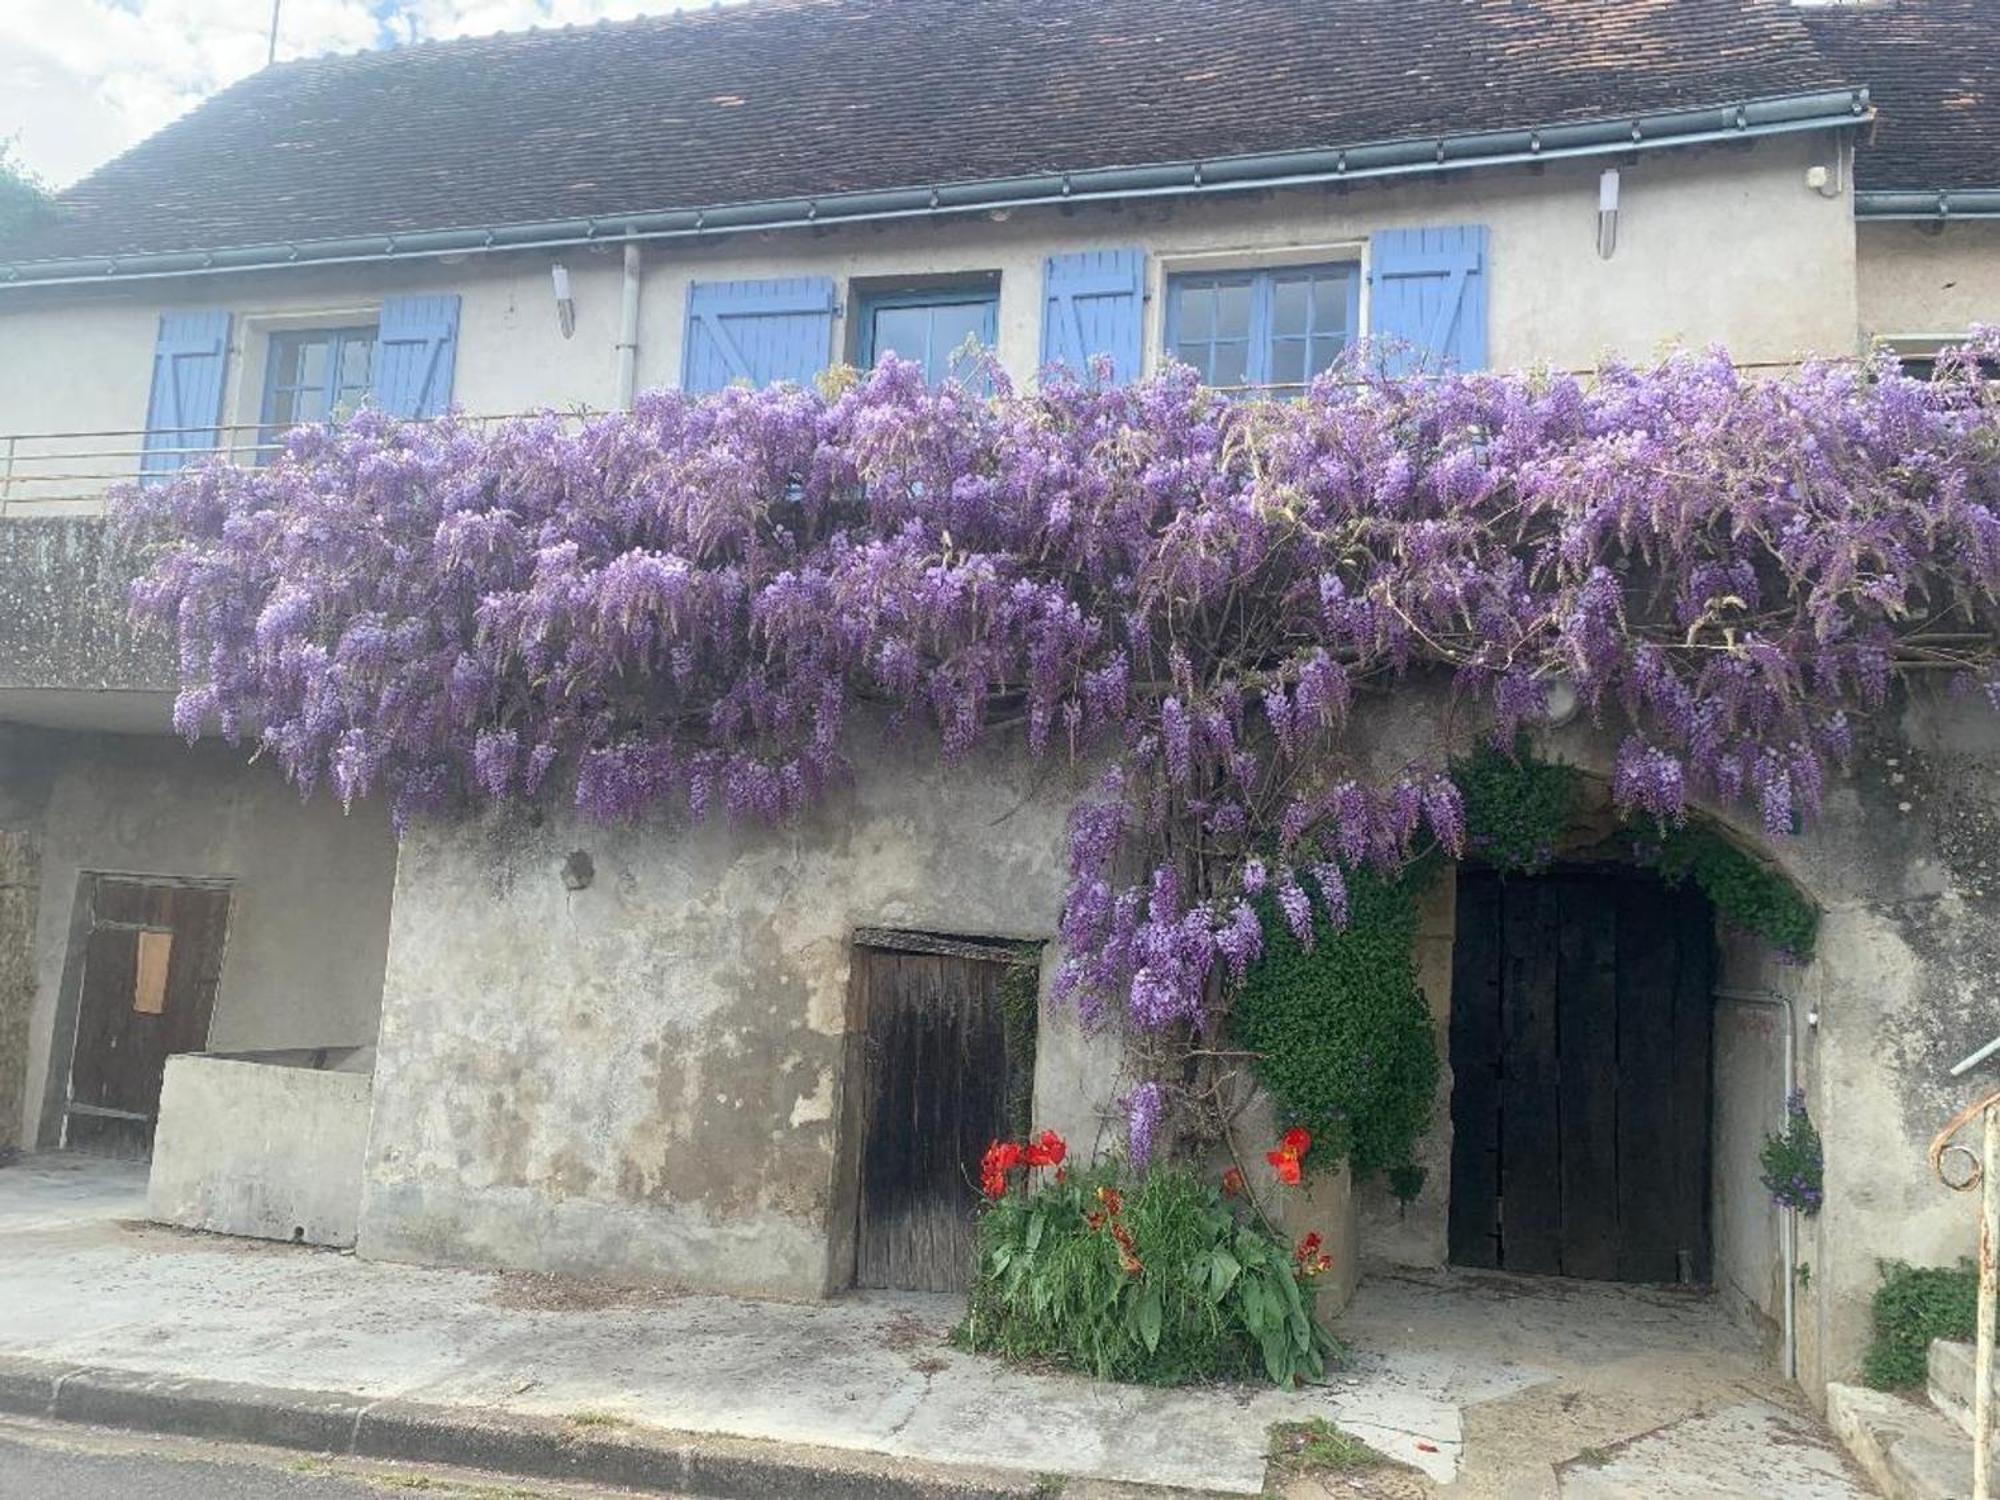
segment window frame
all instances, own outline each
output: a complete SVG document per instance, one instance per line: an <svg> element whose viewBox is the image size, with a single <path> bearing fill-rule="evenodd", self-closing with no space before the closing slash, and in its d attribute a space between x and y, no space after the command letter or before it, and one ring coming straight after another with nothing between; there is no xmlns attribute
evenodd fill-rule
<svg viewBox="0 0 2000 1500"><path fill-rule="evenodd" d="M284 432L302 424L297 418L281 425L275 420L275 403L281 389L294 395L315 388L307 383L292 384L280 381L283 348L288 343L329 342L325 373L318 387L326 402L326 416L309 420L332 420L341 409L339 396L347 387L340 378L348 344L365 340L370 344L369 379L362 398L364 402L374 397L381 350L379 314L372 322L314 323L268 329L262 336L263 367L262 391L257 410L258 438L256 448L260 461L267 461L278 449Z"/></svg>
<svg viewBox="0 0 2000 1500"><path fill-rule="evenodd" d="M1193 263L1164 269L1162 280L1163 317L1161 326L1160 365L1179 359L1182 291L1197 286L1247 285L1252 298L1245 342L1245 377L1242 385L1214 388L1262 394L1277 392L1303 394L1318 371L1310 370L1310 345L1315 336L1309 324L1304 335L1278 334L1274 327L1275 290L1279 282L1298 278L1307 282L1335 274L1345 281L1343 353L1363 338L1362 319L1363 263L1358 257L1342 255L1320 260L1271 262ZM1307 345L1307 373L1304 380L1279 382L1270 379L1272 351L1279 340L1294 341L1302 338Z"/></svg>
<svg viewBox="0 0 2000 1500"><path fill-rule="evenodd" d="M880 312L979 304L984 310L984 324L981 334L982 346L990 352L997 352L1000 288L997 276L934 285L874 287L854 292L855 362L864 371L873 371L878 359L876 319ZM929 383L939 384L954 372L947 371L940 377L932 377L928 354L922 360ZM937 352L948 357L949 349Z"/></svg>

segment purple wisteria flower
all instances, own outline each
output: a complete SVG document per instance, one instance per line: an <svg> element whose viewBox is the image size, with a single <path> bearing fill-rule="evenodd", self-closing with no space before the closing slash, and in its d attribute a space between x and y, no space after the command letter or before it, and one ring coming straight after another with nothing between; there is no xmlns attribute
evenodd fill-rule
<svg viewBox="0 0 2000 1500"><path fill-rule="evenodd" d="M1132 387L1060 378L1018 393L1001 378L932 389L903 361L828 388L645 394L630 413L405 425L374 412L292 434L276 460L251 469L212 462L121 497L121 514L155 558L131 594L136 615L176 639L179 733L247 737L303 791L385 799L397 824L505 800L565 798L594 819L791 820L850 780L848 726L865 713L954 763L997 734L1106 773L1072 816L1058 992L1089 1016L1196 1034L1266 943L1257 912L1267 899L1294 932L1345 919L1347 875L1466 838L1448 759L1482 734L1502 744L1548 712L1554 684L1619 742L1611 789L1621 811L1673 825L1698 803L1745 808L1775 841L1808 824L1907 654L2000 702L2000 397L1976 372L2000 353L2000 331L1983 330L1921 382L1882 362L1812 364L1783 379L1743 380L1717 352L1572 377L1488 372L1398 381L1357 363L1290 402L1242 402L1203 389L1184 366ZM1356 697L1408 680L1435 688L1436 731L1392 771L1358 743Z"/></svg>

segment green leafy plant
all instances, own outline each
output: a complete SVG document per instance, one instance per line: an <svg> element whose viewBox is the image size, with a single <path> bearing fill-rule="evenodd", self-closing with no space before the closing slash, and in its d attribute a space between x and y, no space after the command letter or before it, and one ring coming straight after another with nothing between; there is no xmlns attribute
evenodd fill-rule
<svg viewBox="0 0 2000 1500"><path fill-rule="evenodd" d="M1653 840L1642 840L1640 855L1649 858L1671 885L1692 878L1723 919L1734 927L1758 935L1801 962L1810 958L1817 934L1818 910L1785 875L1742 850L1708 827L1689 824L1665 830Z"/></svg>
<svg viewBox="0 0 2000 1500"><path fill-rule="evenodd" d="M1936 1338L1970 1339L1976 1331L1977 1271L1968 1259L1955 1268L1911 1266L1902 1262L1881 1263L1883 1282L1872 1299L1874 1338L1863 1360L1863 1380L1875 1389L1892 1390L1920 1386L1926 1379L1929 1344Z"/></svg>
<svg viewBox="0 0 2000 1500"><path fill-rule="evenodd" d="M1011 963L998 980L997 993L1010 1083L1006 1105L1010 1127L1017 1134L1027 1134L1033 1107L1033 1091L1038 1038L1040 970L1036 961Z"/></svg>
<svg viewBox="0 0 2000 1500"><path fill-rule="evenodd" d="M1787 1121L1783 1131L1768 1135L1760 1151L1761 1181L1775 1204L1811 1216L1817 1214L1824 1200L1824 1166L1822 1141L1810 1118L1802 1090L1795 1090L1787 1100Z"/></svg>
<svg viewBox="0 0 2000 1500"><path fill-rule="evenodd" d="M1007 1188L991 1200L978 1221L978 1265L959 1341L970 1349L1073 1367L1107 1379L1164 1386L1261 1373L1282 1387L1320 1376L1338 1344L1312 1318L1307 1249L1293 1250L1258 1223L1243 1220L1216 1188L1183 1169L1157 1168L1136 1179L1116 1161Z"/></svg>
<svg viewBox="0 0 2000 1500"><path fill-rule="evenodd" d="M1418 984L1414 949L1417 927L1416 901L1435 868L1426 861L1391 879L1363 869L1347 876L1348 922L1336 928L1320 901L1315 900L1311 946L1300 943L1283 920L1266 919L1264 956L1250 969L1231 1009L1230 1032L1235 1044L1253 1055L1252 1073L1274 1099L1281 1123L1305 1125L1314 1139L1303 1161L1308 1170L1350 1158L1355 1179L1389 1171L1397 1191L1413 1197L1423 1178L1413 1159L1415 1145L1430 1121L1440 1069L1429 1008Z"/></svg>
<svg viewBox="0 0 2000 1500"><path fill-rule="evenodd" d="M1546 869L1553 859L1558 842L1574 817L1581 777L1574 767L1534 758L1525 736L1519 737L1510 754L1484 741L1472 755L1451 762L1451 775L1463 801L1466 853L1509 873L1533 873Z"/></svg>

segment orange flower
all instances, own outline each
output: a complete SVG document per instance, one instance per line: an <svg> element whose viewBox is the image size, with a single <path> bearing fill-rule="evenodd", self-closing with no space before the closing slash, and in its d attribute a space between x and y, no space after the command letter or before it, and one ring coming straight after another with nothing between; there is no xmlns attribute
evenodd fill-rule
<svg viewBox="0 0 2000 1500"><path fill-rule="evenodd" d="M1231 1165L1222 1175L1222 1190L1225 1196L1237 1196L1243 1194L1245 1187L1245 1181L1241 1169Z"/></svg>
<svg viewBox="0 0 2000 1500"><path fill-rule="evenodd" d="M1111 1227L1112 1236L1117 1245L1120 1269L1128 1274L1137 1275L1143 1270L1143 1264L1137 1255L1135 1243L1129 1231L1121 1224L1113 1223Z"/></svg>
<svg viewBox="0 0 2000 1500"><path fill-rule="evenodd" d="M1331 1258L1322 1252L1322 1237L1315 1231L1307 1234L1295 1250L1295 1258L1300 1274L1307 1277L1316 1277L1331 1268Z"/></svg>
<svg viewBox="0 0 2000 1500"><path fill-rule="evenodd" d="M1294 1127L1286 1132L1277 1149L1266 1153L1266 1160L1275 1168L1280 1181L1288 1185L1297 1185L1302 1179L1301 1160L1311 1144L1311 1135L1303 1127Z"/></svg>

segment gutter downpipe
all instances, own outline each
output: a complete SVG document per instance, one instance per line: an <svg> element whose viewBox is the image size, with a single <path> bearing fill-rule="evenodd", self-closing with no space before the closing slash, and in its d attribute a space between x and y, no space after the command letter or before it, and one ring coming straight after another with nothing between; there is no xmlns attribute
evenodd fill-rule
<svg viewBox="0 0 2000 1500"><path fill-rule="evenodd" d="M627 239L623 248L623 271L619 338L616 348L616 403L619 410L630 410L635 398L642 263L642 252L637 239Z"/></svg>
<svg viewBox="0 0 2000 1500"><path fill-rule="evenodd" d="M1798 1375L1797 1308L1797 1210L1788 1207L1781 1222L1782 1256L1784 1263L1784 1282L1782 1306L1783 1375L1796 1383ZM1782 1127L1791 1097L1796 1088L1796 1016L1793 999L1769 991L1719 988L1713 992L1719 1001L1781 1009L1784 1021L1783 1098L1781 1102L1780 1123Z"/></svg>

